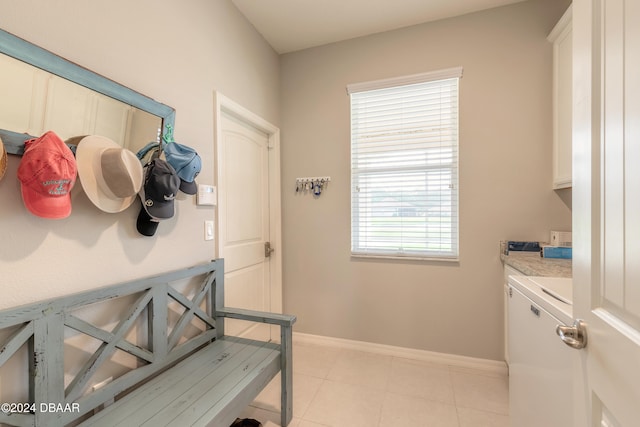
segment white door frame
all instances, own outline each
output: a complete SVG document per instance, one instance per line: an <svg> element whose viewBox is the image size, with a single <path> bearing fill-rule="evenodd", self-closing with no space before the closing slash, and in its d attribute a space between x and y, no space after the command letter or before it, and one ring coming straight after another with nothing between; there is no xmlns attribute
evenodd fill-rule
<svg viewBox="0 0 640 427"><path fill-rule="evenodd" d="M275 249L270 258L270 303L271 311L275 313L282 313L283 307L282 284L282 250L281 227L280 152L280 132L279 128L218 92L214 90L214 128L215 172L218 200L223 200L221 196L227 190L220 185L221 181L219 162L224 158L221 154L222 129L221 120L223 112L234 117L267 134L268 139L269 173L269 203L270 225L269 229L271 246ZM216 238L216 257L224 257L221 239ZM216 214L216 236L220 236L220 231L225 224L220 224L219 205Z"/></svg>

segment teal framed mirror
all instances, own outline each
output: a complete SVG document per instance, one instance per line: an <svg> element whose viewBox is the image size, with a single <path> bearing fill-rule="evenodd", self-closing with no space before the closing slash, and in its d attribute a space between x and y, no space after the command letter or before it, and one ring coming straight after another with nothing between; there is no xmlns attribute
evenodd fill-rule
<svg viewBox="0 0 640 427"><path fill-rule="evenodd" d="M0 91L0 136L8 153L22 156L25 141L39 136L48 130L53 130L74 150L73 141L77 142L77 137L95 134L105 136L134 152L153 141L171 140L175 121L175 110L170 107L70 61L5 31L0 29Z"/></svg>

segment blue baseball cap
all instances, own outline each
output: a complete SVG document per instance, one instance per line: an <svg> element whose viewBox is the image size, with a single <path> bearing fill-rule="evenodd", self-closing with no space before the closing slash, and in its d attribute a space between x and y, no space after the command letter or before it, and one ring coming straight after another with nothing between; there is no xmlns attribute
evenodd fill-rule
<svg viewBox="0 0 640 427"><path fill-rule="evenodd" d="M192 195L197 193L197 185L195 181L196 176L201 172L201 158L193 148L174 142L163 144L163 150L165 154L166 160L175 170L180 180L180 184L179 189L183 192Z"/></svg>

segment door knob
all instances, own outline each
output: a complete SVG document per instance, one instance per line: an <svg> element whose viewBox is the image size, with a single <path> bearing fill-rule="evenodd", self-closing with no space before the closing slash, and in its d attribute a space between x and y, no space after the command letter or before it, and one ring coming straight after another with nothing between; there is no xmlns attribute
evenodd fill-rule
<svg viewBox="0 0 640 427"><path fill-rule="evenodd" d="M586 347L587 343L587 338L586 323L580 319L576 319L573 326L558 325L556 328L556 332L565 344L575 349L581 349Z"/></svg>

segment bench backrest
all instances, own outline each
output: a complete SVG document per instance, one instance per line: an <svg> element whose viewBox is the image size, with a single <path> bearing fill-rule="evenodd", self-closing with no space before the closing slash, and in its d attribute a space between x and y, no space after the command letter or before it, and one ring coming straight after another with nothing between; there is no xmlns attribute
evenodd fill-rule
<svg viewBox="0 0 640 427"><path fill-rule="evenodd" d="M215 319L214 312L224 304L224 267L221 259L203 265L111 286L0 311L0 331L9 338L0 341L0 368L13 357L27 357L28 369L28 402L32 413L10 414L0 411L0 424L34 426L42 425L51 426L64 425L89 413L106 402L110 402L119 394L165 369L220 336L225 335L223 318ZM69 335L86 335L99 342L96 350L83 359L83 364L65 372L65 354L69 352ZM135 362L108 384L92 390L100 380L98 373L117 351L132 355ZM79 314L93 311L102 304L116 304L120 312L113 329L96 326ZM177 290L176 285L197 281L189 297ZM13 409L25 410L24 405Z"/></svg>

